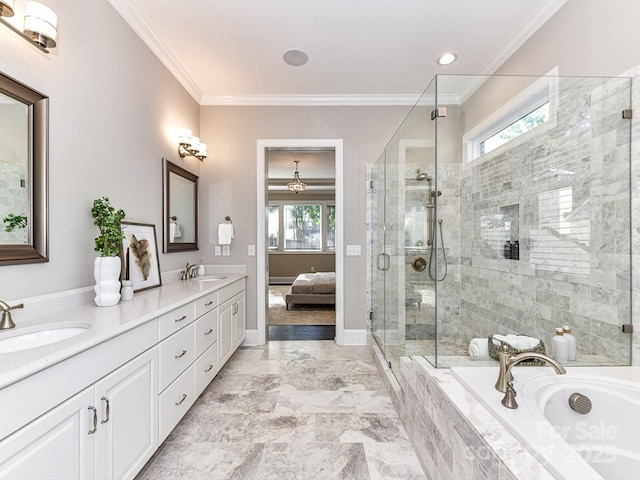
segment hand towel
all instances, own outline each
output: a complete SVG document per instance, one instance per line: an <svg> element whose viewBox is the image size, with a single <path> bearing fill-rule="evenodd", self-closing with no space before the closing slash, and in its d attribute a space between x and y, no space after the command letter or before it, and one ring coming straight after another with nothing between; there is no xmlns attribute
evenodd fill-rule
<svg viewBox="0 0 640 480"><path fill-rule="evenodd" d="M494 340L494 344L499 345L499 342L495 341L500 340L507 343L518 350L530 350L536 347L540 342L540 340L536 338L523 335L518 335L510 334L505 336L495 334L497 335L493 335Z"/></svg>
<svg viewBox="0 0 640 480"><path fill-rule="evenodd" d="M470 341L469 348L469 352L470 356L475 357L488 357L489 355L488 347L488 343L486 338L474 338Z"/></svg>
<svg viewBox="0 0 640 480"><path fill-rule="evenodd" d="M218 245L231 245L232 240L234 237L233 224L229 223L220 223L218 229Z"/></svg>

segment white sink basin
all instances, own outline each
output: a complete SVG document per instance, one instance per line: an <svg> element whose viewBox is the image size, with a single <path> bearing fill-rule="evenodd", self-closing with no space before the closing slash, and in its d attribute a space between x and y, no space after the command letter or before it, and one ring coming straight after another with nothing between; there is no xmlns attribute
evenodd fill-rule
<svg viewBox="0 0 640 480"><path fill-rule="evenodd" d="M0 332L0 354L19 351L51 344L57 342L67 339L86 332L90 325L85 323L71 322L73 323L52 324L48 324L31 327L21 328L19 330Z"/></svg>
<svg viewBox="0 0 640 480"><path fill-rule="evenodd" d="M204 276L202 277L196 277L196 279L200 282L207 282L218 281L226 279L226 277L224 276Z"/></svg>

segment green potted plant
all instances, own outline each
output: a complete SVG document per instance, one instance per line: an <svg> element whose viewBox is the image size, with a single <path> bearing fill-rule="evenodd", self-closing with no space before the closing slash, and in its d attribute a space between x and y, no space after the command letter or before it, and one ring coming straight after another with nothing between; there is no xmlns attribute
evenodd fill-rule
<svg viewBox="0 0 640 480"><path fill-rule="evenodd" d="M125 212L121 209L117 209L111 205L108 197L95 199L91 210L94 221L94 225L98 227L100 234L95 239L95 250L101 254L94 260L94 276L96 283L94 290L96 294L94 301L98 306L109 306L116 305L120 299L120 286L121 261L118 255L122 244L123 235L120 222L125 218Z"/></svg>

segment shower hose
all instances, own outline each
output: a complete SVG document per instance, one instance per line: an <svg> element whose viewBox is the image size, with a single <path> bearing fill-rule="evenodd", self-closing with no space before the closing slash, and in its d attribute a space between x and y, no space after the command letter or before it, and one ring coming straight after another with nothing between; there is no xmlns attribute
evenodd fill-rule
<svg viewBox="0 0 640 480"><path fill-rule="evenodd" d="M443 274L441 278L439 277L438 272L432 270L432 265L436 265L433 260L436 241L432 241L429 256L428 269L429 277L433 280L438 282L442 281L446 278L447 274L447 262L446 258L444 241L443 236L443 231L442 226L443 220L438 218L437 222L439 226L440 236L440 241L442 252ZM436 225L436 232L438 228ZM434 232L436 235L438 234Z"/></svg>

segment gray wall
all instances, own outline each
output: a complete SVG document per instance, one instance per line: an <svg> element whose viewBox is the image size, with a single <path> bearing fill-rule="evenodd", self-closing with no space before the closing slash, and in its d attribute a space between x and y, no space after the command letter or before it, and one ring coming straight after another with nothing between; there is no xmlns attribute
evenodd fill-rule
<svg viewBox="0 0 640 480"><path fill-rule="evenodd" d="M0 70L50 97L49 193L50 207L49 229L50 261L45 264L0 267L0 298L4 300L16 299L93 285L94 237L98 234L90 213L93 198L109 196L113 204L124 209L129 220L155 224L157 237L161 242L162 222L162 156L177 162L176 140L179 127L191 128L197 134L199 123L199 106L105 0L88 0L80 2L48 0L47 5L57 12L60 29L59 46L48 55L42 53L6 28L0 26ZM179 253L167 255L160 254L161 270L176 269L188 260L197 261L197 256ZM195 159L178 164L197 173L201 163Z"/></svg>
<svg viewBox="0 0 640 480"><path fill-rule="evenodd" d="M269 261L269 277L296 277L299 273L318 272L331 272L335 271L335 254L326 253L293 254L287 253L269 253L268 257Z"/></svg>
<svg viewBox="0 0 640 480"><path fill-rule="evenodd" d="M229 214L233 218L236 236L229 257L213 257L213 245L215 238L210 235L201 239L201 253L206 263L229 264L246 264L249 277L247 284L247 328L256 329L256 257L247 257L247 244L257 244L256 175L257 139L344 139L343 173L344 177L344 244L361 244L364 253L366 240L365 219L365 164L374 162L410 107L231 107L203 106L201 110L201 136L208 144L209 156L201 170L201 218L213 221ZM345 257L345 329L364 329L367 315L366 287L366 255L358 257Z"/></svg>

